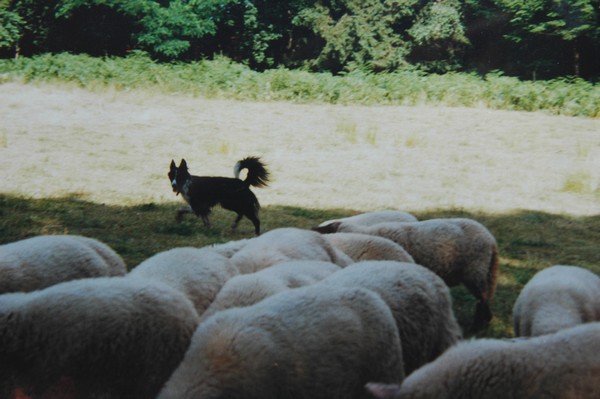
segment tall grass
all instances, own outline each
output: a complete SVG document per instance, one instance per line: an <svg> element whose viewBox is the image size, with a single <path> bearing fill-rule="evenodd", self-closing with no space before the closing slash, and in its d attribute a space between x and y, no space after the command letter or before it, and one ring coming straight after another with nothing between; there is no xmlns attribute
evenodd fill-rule
<svg viewBox="0 0 600 399"><path fill-rule="evenodd" d="M482 76L465 73L434 74L428 75L414 70L380 74L372 74L359 71L336 77L328 73L311 73L299 70L275 69L260 73L224 58L186 63L158 63L139 52L125 58L108 57L102 58L62 53L41 55L30 58L0 60L0 82L21 79L27 81L71 82L85 88L112 87L119 89L152 89L170 93L180 92L200 96L264 101L279 100L316 103L413 105L480 106L496 109L531 111L544 111L554 114L600 118L600 85L574 78L566 78L547 81L525 81L495 73Z"/></svg>

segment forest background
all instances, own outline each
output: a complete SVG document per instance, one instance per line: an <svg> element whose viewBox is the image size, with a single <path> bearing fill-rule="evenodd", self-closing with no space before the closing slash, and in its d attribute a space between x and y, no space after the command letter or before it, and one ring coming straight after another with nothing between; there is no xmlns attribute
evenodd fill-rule
<svg viewBox="0 0 600 399"><path fill-rule="evenodd" d="M0 0L0 56L4 58L61 52L84 53L94 56L121 56L141 52L158 61L194 61L224 56L258 71L275 68L301 69L313 72L327 72L337 75L359 70L366 72L386 72L417 69L426 73L467 72L485 74L491 71L530 80L575 76L596 82L600 74L600 0L277 0Z"/></svg>

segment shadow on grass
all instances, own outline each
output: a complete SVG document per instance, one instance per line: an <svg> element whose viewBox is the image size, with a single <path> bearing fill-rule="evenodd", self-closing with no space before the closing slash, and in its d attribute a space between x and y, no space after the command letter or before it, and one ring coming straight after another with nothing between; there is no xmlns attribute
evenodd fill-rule
<svg viewBox="0 0 600 399"><path fill-rule="evenodd" d="M211 217L212 228L206 229L200 220L191 215L179 223L174 219L181 202L158 204L151 203L132 206L112 206L85 201L75 196L46 199L32 199L0 194L0 244L42 234L78 234L96 238L111 246L122 256L130 268L158 252L175 247L188 246L199 247L253 236L253 225L245 218L235 232L230 227L236 214L216 207ZM414 213L420 219L443 217L464 217L474 219L485 225L497 239L500 253L500 273L497 290L492 307L495 317L487 331L479 332L480 336L506 337L512 334L511 319L513 303L522 287L537 271L554 264L567 264L580 265L600 274L600 216L577 217L532 211L521 211L504 214L475 213L464 210L440 210ZM358 213L358 210L333 210L311 209L286 206L266 206L261 211L262 231L283 227L310 228L326 220ZM468 335L475 304L474 300L463 287L454 287L452 291L456 316Z"/></svg>

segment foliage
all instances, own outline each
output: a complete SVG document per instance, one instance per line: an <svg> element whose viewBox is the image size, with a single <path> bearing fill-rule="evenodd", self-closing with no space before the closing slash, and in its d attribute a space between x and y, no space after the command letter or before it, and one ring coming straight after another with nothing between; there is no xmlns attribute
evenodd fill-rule
<svg viewBox="0 0 600 399"><path fill-rule="evenodd" d="M23 21L21 17L16 13L0 7L0 50L11 49L16 47L22 35Z"/></svg>
<svg viewBox="0 0 600 399"><path fill-rule="evenodd" d="M14 60L0 60L0 72L5 80L20 79L27 81L53 81L70 82L89 88L110 86L120 89L147 89L165 92L182 92L209 97L223 97L259 101L282 100L290 101L373 105L377 104L471 106L485 106L490 108L529 111L540 111L573 116L600 117L600 85L576 78L563 78L544 81L524 81L495 72L484 76L462 73L428 74L415 70L404 70L377 74L356 70L339 77L328 72L313 73L282 68L270 69L260 73L224 57L188 63L178 62L166 64L152 60L146 53L135 52L126 58L114 57L97 58L83 55L60 54L54 55L47 54L30 58L24 57Z"/></svg>
<svg viewBox="0 0 600 399"><path fill-rule="evenodd" d="M0 0L0 49L18 47L23 55L65 51L95 55L125 55L131 51L145 51L158 60L196 60L223 55L259 70L276 67L302 68L338 74L356 70L375 72L417 68L430 72L464 71L475 70L485 73L495 69L519 76L546 77L573 75L595 78L599 77L600 63L599 0L282 0L276 2L261 0Z"/></svg>
<svg viewBox="0 0 600 399"><path fill-rule="evenodd" d="M455 0L446 0L427 4L420 12L414 24L407 32L414 38L413 43L412 56L417 62L428 66L426 69L438 72L445 72L449 70L457 70L462 63L460 58L465 47L469 45L469 41L465 34L465 29L460 11L460 4Z"/></svg>
<svg viewBox="0 0 600 399"><path fill-rule="evenodd" d="M345 2L344 7L336 8L336 1L329 7L317 3L314 7L302 10L294 21L296 25L308 28L325 43L321 52L315 60L311 61L311 65L316 68L335 71L346 70L352 70L363 67L373 70L392 70L406 64L404 60L407 53L407 45L394 28L410 11L410 9L395 7L391 4L400 2L374 0L366 1L352 0Z"/></svg>
<svg viewBox="0 0 600 399"><path fill-rule="evenodd" d="M532 53L528 60L528 67L532 69L553 69L547 59L556 57L550 57L550 53L562 53L562 57L558 59L569 66L568 73L578 76L581 74L581 62L594 56L588 52L597 51L600 43L600 0L530 0L526 1L506 0L493 0L500 13L507 14L509 27L505 33L506 38Z"/></svg>
<svg viewBox="0 0 600 399"><path fill-rule="evenodd" d="M584 35L597 36L600 32L598 17L600 2L596 0L573 0L569 1L561 0L530 0L526 1L510 0L497 0L497 4L505 11L511 14L511 22L516 29L531 33L558 37L566 41L572 41ZM516 31L510 38L518 42L524 40Z"/></svg>

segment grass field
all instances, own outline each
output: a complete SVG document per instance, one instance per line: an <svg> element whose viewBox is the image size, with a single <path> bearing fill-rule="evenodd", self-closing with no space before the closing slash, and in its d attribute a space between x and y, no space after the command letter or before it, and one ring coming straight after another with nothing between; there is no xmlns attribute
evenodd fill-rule
<svg viewBox="0 0 600 399"><path fill-rule="evenodd" d="M473 108L378 106L304 105L279 102L247 102L208 99L178 94L163 95L146 91L84 90L69 85L0 84L0 106L3 122L0 128L0 166L4 174L0 183L0 243L40 234L72 233L96 237L117 249L131 268L156 252L177 246L202 246L252 236L252 225L245 219L236 233L228 229L234 215L217 208L212 217L213 227L207 231L195 217L176 223L175 211L183 202L171 192L166 175L170 160L185 157L193 174L231 176L234 162L246 155L262 155L274 178L269 188L254 190L264 206L261 212L264 231L283 226L310 228L323 220L374 209L403 209L422 219L453 216L470 217L486 225L497 238L500 248L501 274L493 309L496 316L490 328L480 335L499 337L512 336L510 321L512 305L522 285L538 270L556 263L579 264L600 274L600 120ZM475 304L464 288L452 289L456 315L467 332Z"/></svg>

